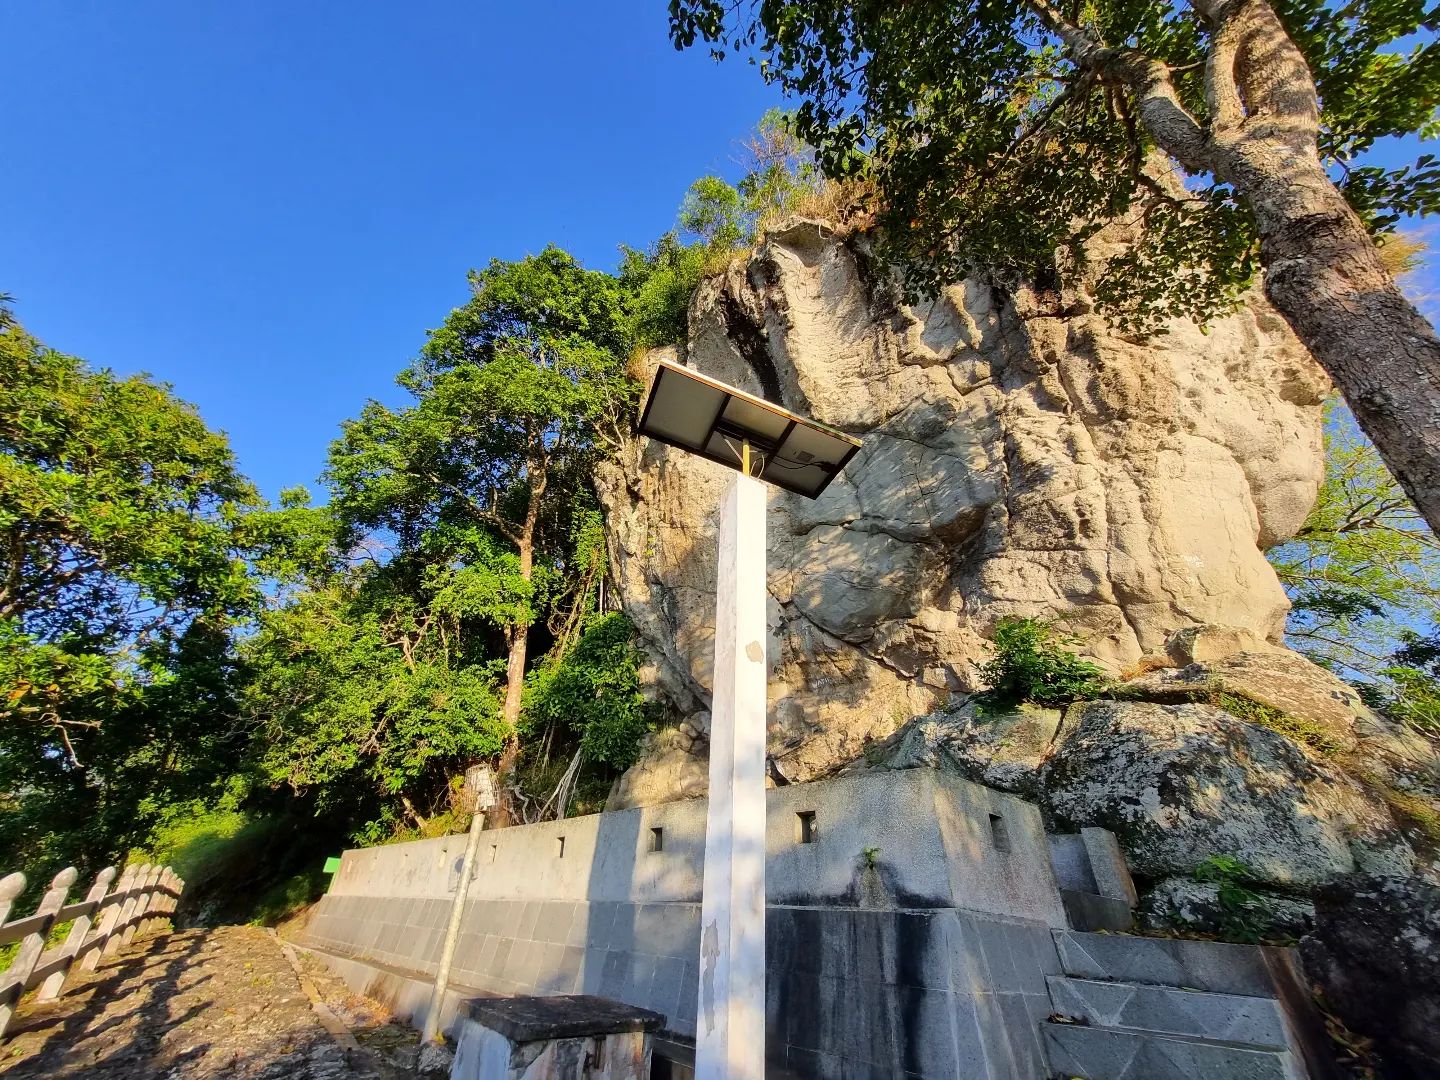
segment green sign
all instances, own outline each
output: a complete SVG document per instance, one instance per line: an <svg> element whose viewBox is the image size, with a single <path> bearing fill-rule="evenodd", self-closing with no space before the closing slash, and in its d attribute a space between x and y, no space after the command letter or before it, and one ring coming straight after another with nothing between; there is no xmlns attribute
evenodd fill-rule
<svg viewBox="0 0 1440 1080"><path fill-rule="evenodd" d="M341 857L328 857L324 863L323 872L327 874L333 874L338 871L341 865Z"/></svg>

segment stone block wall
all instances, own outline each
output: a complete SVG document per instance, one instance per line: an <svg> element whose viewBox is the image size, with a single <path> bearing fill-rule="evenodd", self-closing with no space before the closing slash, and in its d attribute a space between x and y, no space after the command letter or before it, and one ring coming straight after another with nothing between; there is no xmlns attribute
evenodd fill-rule
<svg viewBox="0 0 1440 1080"><path fill-rule="evenodd" d="M767 1051L774 1067L798 1076L952 1076L1037 1080L1045 1075L1039 1026L1051 1009L1045 979L1061 970L1051 931L1065 924L1046 837L1036 808L1012 797L927 769L784 787L767 793ZM661 1013L670 1037L694 1038L700 971L700 908L705 804L693 801L499 830L483 838L451 977L458 994L596 993ZM306 944L337 959L352 982L381 971L415 982L434 975L458 876L464 836L347 852L329 893L313 911Z"/></svg>

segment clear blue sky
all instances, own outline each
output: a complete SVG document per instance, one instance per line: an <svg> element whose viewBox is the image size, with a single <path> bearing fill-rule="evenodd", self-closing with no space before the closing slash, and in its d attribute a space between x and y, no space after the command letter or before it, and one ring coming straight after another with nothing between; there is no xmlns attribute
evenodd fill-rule
<svg viewBox="0 0 1440 1080"><path fill-rule="evenodd" d="M293 483L313 483L338 424L371 397L399 401L392 379L447 311L466 299L466 269L559 244L593 267L613 269L619 242L644 245L669 228L687 185L704 172L733 171L738 142L777 98L745 63L714 64L702 50L677 54L667 40L664 0L627 3L331 0L126 0L5 0L0 5L0 122L5 136L0 162L0 291L15 295L17 317L50 345L123 373L148 370L198 406L209 423L228 432L243 467L270 497Z"/></svg>

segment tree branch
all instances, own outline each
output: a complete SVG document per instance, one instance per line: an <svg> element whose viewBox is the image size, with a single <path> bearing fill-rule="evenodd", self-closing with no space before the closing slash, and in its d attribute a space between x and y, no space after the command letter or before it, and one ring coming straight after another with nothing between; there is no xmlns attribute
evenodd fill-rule
<svg viewBox="0 0 1440 1080"><path fill-rule="evenodd" d="M1213 171L1206 132L1181 103L1168 67L1161 61L1135 49L1109 47L1092 31L1070 21L1048 0L1025 0L1031 10L1063 42L1076 66L1102 78L1121 82L1135 93L1141 120L1160 146L1191 172Z"/></svg>

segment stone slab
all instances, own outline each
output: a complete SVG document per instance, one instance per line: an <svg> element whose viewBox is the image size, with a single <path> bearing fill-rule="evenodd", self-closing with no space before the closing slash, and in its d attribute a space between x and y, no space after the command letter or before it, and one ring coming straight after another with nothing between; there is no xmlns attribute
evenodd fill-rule
<svg viewBox="0 0 1440 1080"><path fill-rule="evenodd" d="M662 1026L665 1018L659 1014L611 999L590 995L554 995L477 999L470 1002L468 1011L471 1019L520 1043L600 1036L625 1032L656 1031Z"/></svg>
<svg viewBox="0 0 1440 1080"><path fill-rule="evenodd" d="M1048 1059L1054 1074L1075 1080L1305 1080L1290 1053L1214 1041L1166 1036L1123 1029L1057 1024L1046 1024L1044 1032Z"/></svg>
<svg viewBox="0 0 1440 1080"><path fill-rule="evenodd" d="M1114 934L1101 934L1066 930L1053 932L1065 974L1082 978L1142 983L1261 997L1273 996L1274 986L1260 951L1253 946L1206 941L1151 938Z"/></svg>
<svg viewBox="0 0 1440 1080"><path fill-rule="evenodd" d="M1133 930L1135 921L1132 906L1124 900L1083 891L1061 889L1061 896L1067 919L1072 929L1084 931L1097 931L1101 930L1124 932Z"/></svg>
<svg viewBox="0 0 1440 1080"><path fill-rule="evenodd" d="M1238 1043L1271 1049L1287 1049L1289 1045L1284 1019L1278 1002L1269 998L1191 991L1168 987L1056 977L1047 980L1055 1013L1087 1021L1093 1026L1118 1027Z"/></svg>

